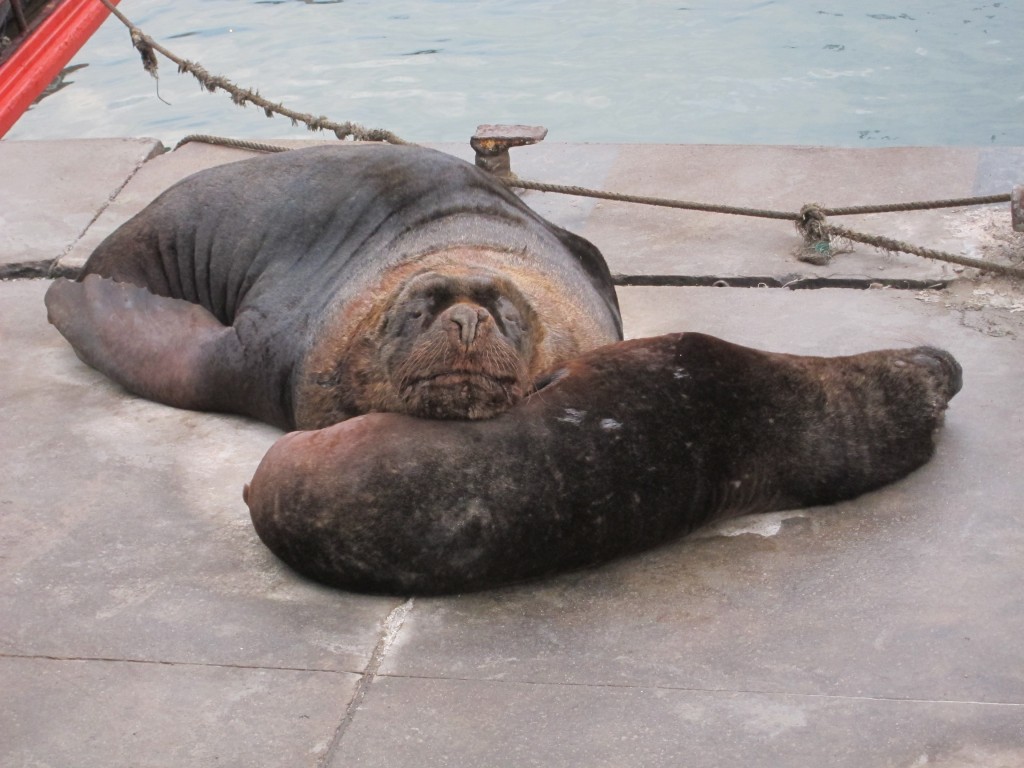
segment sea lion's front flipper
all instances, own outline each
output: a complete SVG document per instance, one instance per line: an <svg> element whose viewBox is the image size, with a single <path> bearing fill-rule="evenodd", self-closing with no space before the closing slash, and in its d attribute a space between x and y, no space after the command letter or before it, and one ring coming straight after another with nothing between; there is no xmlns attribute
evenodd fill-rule
<svg viewBox="0 0 1024 768"><path fill-rule="evenodd" d="M227 411L254 414L252 405L237 392L244 385L242 349L234 329L223 325L205 307L182 300L158 296L138 286L90 274L81 282L59 279L52 284L45 297L49 320L71 344L79 358L135 394L179 408Z"/></svg>

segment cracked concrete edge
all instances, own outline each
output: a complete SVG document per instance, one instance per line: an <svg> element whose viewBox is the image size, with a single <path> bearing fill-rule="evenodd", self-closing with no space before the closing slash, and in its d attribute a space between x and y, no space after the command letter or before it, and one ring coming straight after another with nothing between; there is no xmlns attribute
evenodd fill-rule
<svg viewBox="0 0 1024 768"><path fill-rule="evenodd" d="M161 141L155 140L149 152L136 163L117 188L112 192L79 234L50 264L45 275L39 277L74 277L79 273L94 245L87 246L86 256L77 261L68 261L71 255L83 250L79 245L90 240L90 235L96 225L146 164L155 158L165 155L170 151Z"/></svg>
<svg viewBox="0 0 1024 768"><path fill-rule="evenodd" d="M153 155L129 178L109 204L100 211L83 233L55 264L50 276L72 276L78 274L93 250L111 233L177 182L201 170L261 155L256 151L203 143L193 142L174 150ZM311 146L324 143L315 142L293 142L296 147ZM278 142L285 146L289 142Z"/></svg>
<svg viewBox="0 0 1024 768"><path fill-rule="evenodd" d="M5 159L0 163L10 175L0 178L0 200L2 204L0 240L0 279L48 277L51 268L83 235L145 163L166 150L156 138L74 139L58 142L0 142L0 153Z"/></svg>
<svg viewBox="0 0 1024 768"><path fill-rule="evenodd" d="M170 149L159 145L161 151L155 151L139 164L103 207L99 209L82 232L44 272L38 272L38 266L34 264L28 268L17 270L19 277L76 277L95 248L111 233L130 218L138 213L161 193L182 179L196 172L219 165L262 155L260 151L199 141L192 142ZM270 142L284 148L293 149L337 143L333 140L277 140Z"/></svg>
<svg viewBox="0 0 1024 768"><path fill-rule="evenodd" d="M340 748L345 735L361 707L362 703L370 689L389 650L396 640L407 618L414 606L415 598L409 598L391 610L384 620L381 635L346 707L345 713L332 734L329 744L317 766L328 766Z"/></svg>
<svg viewBox="0 0 1024 768"><path fill-rule="evenodd" d="M125 188L139 172L147 162L170 151L162 142L156 139L149 152L137 162L118 187L111 193L106 202L96 213L76 239L55 262L59 262L62 257L74 250L76 244L85 237L89 231L115 201Z"/></svg>

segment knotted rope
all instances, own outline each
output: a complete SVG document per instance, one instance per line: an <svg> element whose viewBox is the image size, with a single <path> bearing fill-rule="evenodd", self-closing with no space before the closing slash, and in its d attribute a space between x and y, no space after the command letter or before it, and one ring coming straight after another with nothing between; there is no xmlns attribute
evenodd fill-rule
<svg viewBox="0 0 1024 768"><path fill-rule="evenodd" d="M888 237L859 232L845 227L828 223L825 209L815 204L804 205L796 224L804 239L804 250L797 258L818 265L824 265L830 263L833 253L833 239L838 238L870 245L888 252L903 252L939 261L996 272L1024 279L1024 269L914 245ZM887 206L863 206L873 212L887 212L891 210L915 210L1006 202L1010 201L1010 194L977 198L942 201L935 201Z"/></svg>
<svg viewBox="0 0 1024 768"><path fill-rule="evenodd" d="M903 252L941 261L1024 278L1024 269L917 246L890 238L859 232L828 223L827 215L855 215L959 207L1010 202L1011 196L1007 194L902 203L829 208L814 204L803 205L799 213L783 211L710 204L661 198L620 194L573 186L555 185L512 178L504 181L510 187L656 206L753 217L794 221L804 240L804 247L797 256L802 260L819 266L829 264L836 251L833 238L841 238L874 246L890 252Z"/></svg>

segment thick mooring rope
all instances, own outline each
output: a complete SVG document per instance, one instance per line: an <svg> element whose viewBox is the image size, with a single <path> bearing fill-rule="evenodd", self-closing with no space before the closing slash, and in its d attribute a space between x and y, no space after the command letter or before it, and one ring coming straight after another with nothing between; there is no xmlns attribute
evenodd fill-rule
<svg viewBox="0 0 1024 768"><path fill-rule="evenodd" d="M269 153L273 153L289 151L291 148L264 142L259 142L240 139L220 137L202 134L190 134L181 139L177 144L175 150L189 143L203 143L250 151Z"/></svg>
<svg viewBox="0 0 1024 768"><path fill-rule="evenodd" d="M311 131L332 131L337 138L403 144L407 143L395 134L384 129L369 129L352 122L337 123L325 117L295 111L261 97L257 92L239 87L223 77L212 75L198 63L182 59L146 35L108 0L100 0L108 10L129 29L133 46L140 52L145 70L157 78L157 61L154 51L159 53L177 65L179 72L192 74L207 91L224 90L230 94L233 102L241 106L251 103L261 108L268 118L278 114L289 118L294 126L301 122Z"/></svg>
<svg viewBox="0 0 1024 768"><path fill-rule="evenodd" d="M1006 194L902 203L829 208L814 204L805 205L799 213L774 210L720 205L653 197L620 194L573 186L557 185L511 178L504 182L511 187L624 202L724 214L793 221L804 238L804 250L797 258L818 265L824 265L830 262L835 251L832 245L832 238L841 238L874 246L889 252L902 252L958 265L1024 278L1024 269L922 247L882 236L864 233L828 223L827 216L900 212L1004 203L1010 201L1011 196Z"/></svg>
<svg viewBox="0 0 1024 768"><path fill-rule="evenodd" d="M823 230L829 236L859 242L891 252L903 252L931 259L987 271L992 271L1024 279L1024 268L1003 265L984 260L917 246L883 236L858 232L847 228L835 225L824 225Z"/></svg>
<svg viewBox="0 0 1024 768"><path fill-rule="evenodd" d="M754 217L795 221L799 218L798 214L782 211L720 205L653 197L615 193L575 186L559 185L525 180L517 178L511 178L504 181L509 187L552 193L587 197L655 206Z"/></svg>
<svg viewBox="0 0 1024 768"><path fill-rule="evenodd" d="M945 199L915 202L829 208L816 205L807 206L799 213L773 210L702 203L663 198L620 194L574 186L557 185L514 178L506 181L507 186L518 188L650 205L735 215L795 221L800 221L806 217L805 210L813 208L825 216L870 214L969 206L1009 202L1011 195L1005 194L965 198Z"/></svg>

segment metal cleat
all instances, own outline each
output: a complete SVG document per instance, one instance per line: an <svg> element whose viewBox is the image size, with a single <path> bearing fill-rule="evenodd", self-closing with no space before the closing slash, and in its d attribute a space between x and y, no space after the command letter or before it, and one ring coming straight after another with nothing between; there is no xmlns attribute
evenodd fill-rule
<svg viewBox="0 0 1024 768"><path fill-rule="evenodd" d="M501 178L515 178L510 166L509 148L534 144L543 140L547 133L547 129L540 126L512 125L480 125L469 142L476 153L475 161L477 166Z"/></svg>

